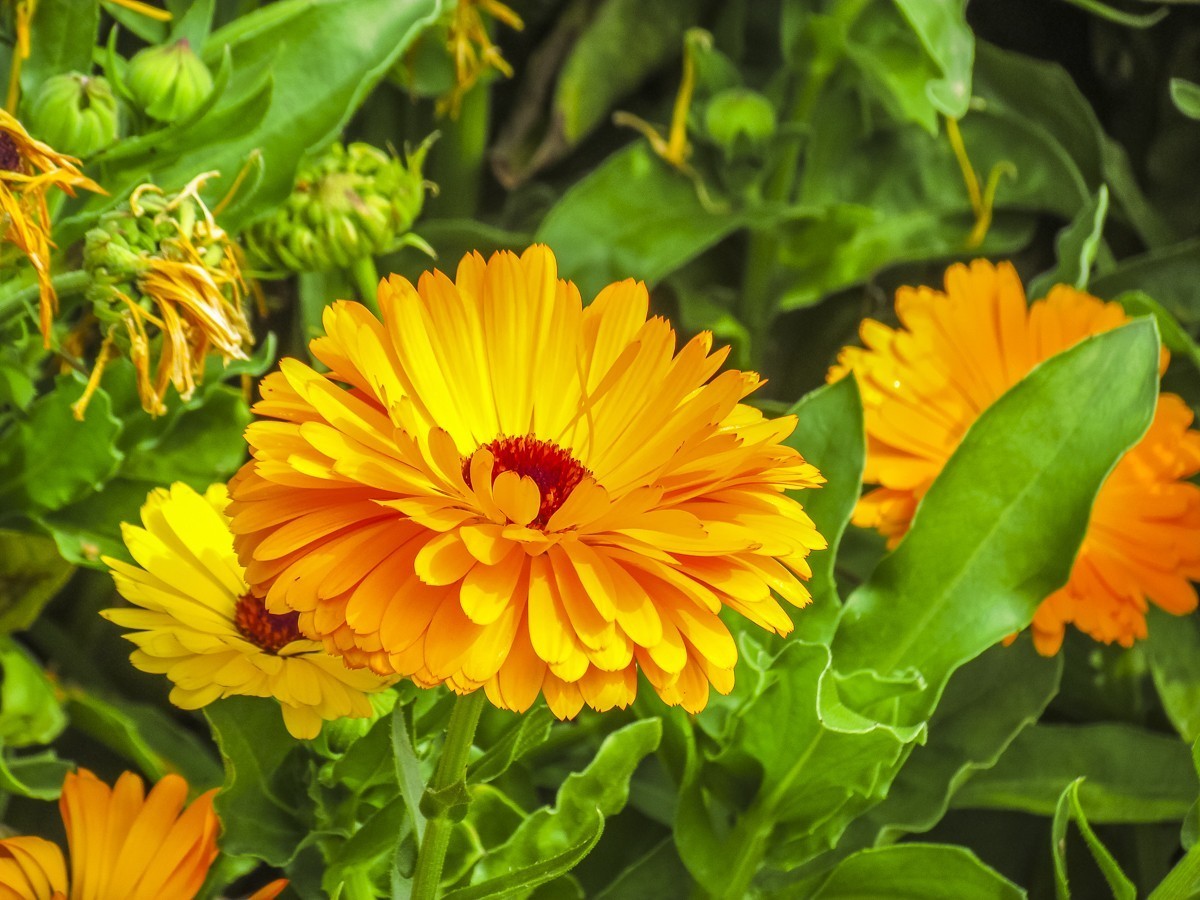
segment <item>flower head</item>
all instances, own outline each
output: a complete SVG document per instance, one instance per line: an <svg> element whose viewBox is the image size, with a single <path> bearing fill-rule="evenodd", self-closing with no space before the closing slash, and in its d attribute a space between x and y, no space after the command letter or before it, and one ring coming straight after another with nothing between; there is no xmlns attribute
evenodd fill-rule
<svg viewBox="0 0 1200 900"><path fill-rule="evenodd" d="M354 664L465 692L483 686L496 706L523 711L542 693L558 717L574 716L584 703L600 710L632 701L639 668L664 700L696 711L706 704L710 684L725 693L732 687L737 648L717 613L729 606L762 627L785 634L793 625L770 591L799 607L808 601L806 555L826 544L788 490L814 486L823 481L815 469L781 442L794 428L793 417L770 420L740 401L761 384L754 373L718 372L727 351L711 352L711 335L701 333L678 352L670 324L648 316L647 288L630 280L609 286L585 309L575 285L557 279L554 256L537 245L523 254L467 255L452 280L440 272L424 274L416 287L396 275L379 285L382 323L359 304L340 301L325 311L326 335L312 342L312 353L333 371L326 376L290 358L262 382L262 399L246 435L254 458L231 480L231 527L249 579L274 613L299 612L299 628Z"/></svg>
<svg viewBox="0 0 1200 900"><path fill-rule="evenodd" d="M219 823L211 803L216 790L208 791L186 805L188 785L179 775L166 775L146 795L142 779L129 771L121 775L112 789L85 768L66 776L59 803L70 853L69 873L59 846L35 835L0 839L0 893L6 896L43 900L119 897L141 900L166 897L191 898L197 894L218 852L216 841Z"/></svg>
<svg viewBox="0 0 1200 900"><path fill-rule="evenodd" d="M260 599L249 592L232 546L232 537L222 510L226 502L224 486L215 484L203 497L182 482L151 493L141 511L142 527L123 525L123 536L136 565L105 557L120 593L138 608L109 609L101 615L133 631L125 636L139 648L130 656L134 666L144 671L165 674L174 685L169 699L178 706L194 710L225 696L240 695L277 698L289 733L302 740L318 735L323 719L371 716L372 708L366 693L386 688L389 682L368 671L353 671L297 631L296 613L271 614Z"/></svg>
<svg viewBox="0 0 1200 900"><path fill-rule="evenodd" d="M52 242L50 238L51 224L46 197L51 188L59 188L73 197L76 187L103 193L99 186L80 172L77 159L59 153L46 144L32 138L15 118L0 109L0 239L16 248L33 266L40 288L39 322L45 346L49 348L51 324L58 305L57 296L51 279L50 262Z"/></svg>
<svg viewBox="0 0 1200 900"><path fill-rule="evenodd" d="M125 343L137 372L139 393L144 410L155 416L166 411L164 400L169 384L187 401L203 377L207 356L212 352L225 361L248 358L247 351L253 342L245 311L247 286L241 272L240 251L216 221L198 194L205 181L215 173L205 173L174 195L166 195L157 187L147 183L133 192L127 209L110 212L86 236L84 264L93 281L89 292L98 318L110 328L108 334ZM75 411L79 419L99 380L104 352ZM157 364L152 360L157 347Z"/></svg>
<svg viewBox="0 0 1200 900"><path fill-rule="evenodd" d="M854 523L879 530L894 546L907 530L918 504L971 425L984 410L1039 363L1088 336L1114 328L1128 320L1122 308L1064 285L1055 286L1044 299L1027 306L1024 291L1013 266L977 260L969 266L955 264L946 273L944 292L926 288L901 288L896 295L898 330L867 319L860 330L865 348L845 347L829 375L831 382L854 371L864 396L868 446L865 480L881 486L863 496L854 513ZM1200 488L1183 480L1200 471L1200 431L1189 430L1193 414L1179 397L1162 394L1149 433L1123 457L1100 489L1087 531L1067 584L1041 604L1031 625L1036 646L1046 656L1057 652L1069 622L1099 641L1127 645L1146 634L1145 616L1147 599L1177 615L1196 609L1197 595L1189 580L1200 578Z"/></svg>

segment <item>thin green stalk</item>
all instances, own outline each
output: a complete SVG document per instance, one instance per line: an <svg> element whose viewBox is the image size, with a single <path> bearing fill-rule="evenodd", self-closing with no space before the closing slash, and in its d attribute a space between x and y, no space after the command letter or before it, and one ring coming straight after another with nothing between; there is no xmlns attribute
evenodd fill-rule
<svg viewBox="0 0 1200 900"><path fill-rule="evenodd" d="M24 310L39 299L40 287L36 282L6 293L0 290L0 321L4 321L17 312ZM85 271L80 270L62 273L53 276L52 281L56 294L61 298L81 292L88 286L90 279Z"/></svg>
<svg viewBox="0 0 1200 900"><path fill-rule="evenodd" d="M356 260L351 264L350 273L363 304L376 315L380 316L380 309L378 303L378 286L380 280L374 258L369 255Z"/></svg>
<svg viewBox="0 0 1200 900"><path fill-rule="evenodd" d="M465 798L465 772L476 729L485 700L485 694L481 689L468 694L459 696L452 711L446 736L435 773L425 792L425 798L443 798L454 793L457 785L464 787L462 793ZM440 882L447 848L456 819L452 814L453 806L435 800L438 804L436 811L427 818L424 835L420 844L412 888L411 900L435 900Z"/></svg>
<svg viewBox="0 0 1200 900"><path fill-rule="evenodd" d="M431 158L434 179L441 187L440 193L428 203L430 211L440 218L472 218L477 213L484 169L490 116L491 91L487 84L478 84L464 95L458 117L444 120L440 125L441 136Z"/></svg>

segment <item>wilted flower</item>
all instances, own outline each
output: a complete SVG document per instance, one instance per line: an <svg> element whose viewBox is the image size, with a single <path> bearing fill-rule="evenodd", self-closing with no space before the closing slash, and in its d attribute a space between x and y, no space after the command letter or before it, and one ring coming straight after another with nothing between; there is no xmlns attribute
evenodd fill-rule
<svg viewBox="0 0 1200 900"><path fill-rule="evenodd" d="M407 156L406 163L365 143L334 144L328 151L301 169L290 197L269 216L255 223L246 235L247 248L252 264L266 268L305 272L351 267L356 261L392 251L406 243L426 245L409 231L422 208L427 185L421 170L432 140L427 140Z"/></svg>
<svg viewBox="0 0 1200 900"><path fill-rule="evenodd" d="M51 324L57 309L57 297L51 278L50 266L51 246L51 225L46 198L47 192L56 187L73 196L76 187L103 193L99 186L80 172L77 159L59 153L46 144L32 138L20 123L7 112L0 110L0 231L5 242L16 247L34 267L40 290L39 323L45 346L49 348Z"/></svg>
<svg viewBox="0 0 1200 900"><path fill-rule="evenodd" d="M383 322L357 303L338 302L324 312L326 335L312 342L312 353L332 370L327 376L292 358L263 381L257 421L246 432L254 458L231 480L231 527L250 582L273 613L299 612L299 628L354 664L467 693L483 686L494 705L523 711L542 693L556 716L573 717L585 703L600 710L632 702L639 668L666 702L699 711L712 687L731 690L737 646L718 614L727 606L763 628L786 634L793 626L770 589L797 607L809 602L807 554L826 545L802 507L784 491L820 484L818 471L782 442L794 428L794 417L771 420L739 401L761 385L756 374L719 370L727 351L711 352L711 334L700 334L679 351L669 323L649 318L646 285L630 280L608 286L585 310L575 285L557 279L555 258L537 245L523 254L467 255L452 281L440 272L423 274L417 287L395 275L378 286Z"/></svg>
<svg viewBox="0 0 1200 900"><path fill-rule="evenodd" d="M123 523L123 536L136 565L105 557L120 593L137 607L103 610L104 617L133 631L125 636L138 647L130 658L136 668L165 675L174 685L169 698L178 707L194 710L226 696L273 697L279 701L286 727L296 739L316 738L323 720L373 715L367 692L382 690L390 683L368 671L351 670L298 632L295 613L271 614L246 586L223 510L226 500L224 485L214 485L203 497L183 483L152 491L141 511L142 527Z"/></svg>
<svg viewBox="0 0 1200 900"><path fill-rule="evenodd" d="M153 416L165 412L164 397L171 384L183 399L189 399L202 379L207 355L213 352L224 360L245 359L253 340L244 310L247 287L241 272L239 248L217 224L198 193L204 182L217 173L204 173L176 194L166 195L155 185L145 184L133 192L127 209L106 213L86 236L84 266L91 278L89 293L98 319L107 327L108 338L125 342L138 374L138 388L143 408ZM100 378L107 343L82 399L74 406L79 419ZM157 365L152 360L154 342L159 341Z"/></svg>
<svg viewBox="0 0 1200 900"><path fill-rule="evenodd" d="M828 378L835 381L853 370L864 394L868 447L865 481L882 485L863 496L854 513L854 523L879 530L893 546L906 533L918 504L977 417L1039 363L1084 338L1116 327L1128 320L1122 308L1064 285L1055 286L1044 299L1027 306L1024 291L1013 266L977 260L969 266L955 265L946 272L945 293L928 288L901 288L896 297L899 330L867 319L860 330L865 348L844 347ZM1031 626L1037 650L1049 656L1059 649L1067 622L1099 641L1126 645L1146 635L1147 598L1175 615L1195 610L1198 596L1189 579L1200 578L1200 488L1185 480L1200 471L1200 431L1190 430L1193 413L1179 397L1162 393L1148 434L1121 459L1098 493L1087 532L1066 585L1041 603Z"/></svg>
<svg viewBox="0 0 1200 900"><path fill-rule="evenodd" d="M111 788L86 769L66 775L59 804L70 853L70 876L60 847L36 835L0 839L0 887L9 889L3 895L40 900L122 897L127 898L192 898L198 893L217 854L218 820L211 803L216 790L205 792L184 808L189 786L179 775L166 775L146 795L141 777L126 771ZM260 900L275 896L276 892L260 895Z"/></svg>
<svg viewBox="0 0 1200 900"><path fill-rule="evenodd" d="M439 110L456 117L460 111L462 99L486 71L494 69L511 78L513 70L489 36L486 15L516 30L522 30L525 24L512 9L497 0L457 0L447 32L447 44L455 69L455 83L449 94L439 102Z"/></svg>

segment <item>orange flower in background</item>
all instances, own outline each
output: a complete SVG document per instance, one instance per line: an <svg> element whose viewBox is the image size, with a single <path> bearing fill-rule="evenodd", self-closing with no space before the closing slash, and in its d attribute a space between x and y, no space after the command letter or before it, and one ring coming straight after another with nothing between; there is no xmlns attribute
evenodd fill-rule
<svg viewBox="0 0 1200 900"><path fill-rule="evenodd" d="M639 668L665 702L701 710L712 687L731 690L737 647L717 613L727 606L767 629L786 634L793 625L770 591L799 607L808 602L806 555L826 544L788 490L816 486L824 479L783 441L793 430L795 418L768 419L740 401L762 383L754 373L718 372L727 351L711 352L711 335L702 333L679 350L668 322L648 315L647 288L632 280L610 285L585 309L575 285L557 279L555 258L537 245L523 254L467 255L452 281L441 272L425 273L416 288L396 275L379 285L382 323L360 304L338 301L324 313L325 331L310 347L329 375L290 358L263 381L258 420L246 431L253 458L231 481L231 526L247 578L273 612L297 611L300 630L356 665L466 692L482 687L498 707L524 711L541 692L558 717L631 703Z"/></svg>
<svg viewBox="0 0 1200 900"><path fill-rule="evenodd" d="M32 138L16 118L0 109L0 240L15 247L33 266L40 289L40 327L45 346L49 347L51 325L58 303L50 272L51 240L51 224L46 197L51 188L58 188L73 196L76 188L104 193L100 186L80 173L78 159L58 153L47 145Z"/></svg>
<svg viewBox="0 0 1200 900"><path fill-rule="evenodd" d="M1128 320L1122 308L1061 284L1029 306L1014 267L977 260L969 266L955 264L946 273L944 292L925 287L898 289L895 308L902 327L896 329L865 319L860 333L866 348L845 347L828 375L831 382L853 371L861 387L866 415L868 451L864 480L881 486L863 496L854 512L854 524L879 530L893 547L907 531L918 504L970 426L983 411L1039 363L1088 336L1110 330ZM1183 480L1200 471L1200 432L1190 428L1194 414L1179 397L1162 394L1148 435L1122 458L1099 491L1086 534L1067 584L1041 604L1031 626L1036 647L1046 656L1058 652L1068 622L1100 642L1128 645L1146 634L1147 599L1171 613L1184 614L1196 609L1198 595L1188 580L1200 578L1200 488Z"/></svg>
<svg viewBox="0 0 1200 900"><path fill-rule="evenodd" d="M146 796L142 779L130 771L122 774L112 789L85 768L66 776L59 803L70 852L69 874L60 847L40 837L26 836L0 840L0 897L38 900L122 897L131 900L195 897L218 853L216 841L219 823L211 803L216 790L206 792L185 807L188 785L182 777L167 774Z"/></svg>

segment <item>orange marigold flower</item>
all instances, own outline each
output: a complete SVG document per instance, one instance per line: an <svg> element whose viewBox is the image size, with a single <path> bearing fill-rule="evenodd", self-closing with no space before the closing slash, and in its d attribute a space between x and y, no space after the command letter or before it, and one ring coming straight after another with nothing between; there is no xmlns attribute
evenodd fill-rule
<svg viewBox="0 0 1200 900"><path fill-rule="evenodd" d="M559 280L551 251L536 245L523 254L467 255L452 281L441 272L425 273L416 287L395 275L379 285L382 323L360 304L339 301L324 313L325 335L310 345L329 375L289 358L263 382L259 416L246 433L254 458L231 480L231 529L248 577L273 612L298 611L300 629L354 664L467 693L482 686L495 706L524 711L541 692L558 717L631 703L639 668L665 702L701 710L712 687L731 690L737 647L718 614L725 605L766 629L785 634L793 625L770 591L799 607L809 601L807 554L826 545L799 504L783 492L823 482L817 470L781 442L794 429L794 417L770 420L740 401L762 383L754 373L718 372L727 351L711 352L711 334L700 334L676 354L675 334L663 318L649 318L647 288L631 280L607 286L586 310L575 285Z"/></svg>
<svg viewBox="0 0 1200 900"><path fill-rule="evenodd" d="M46 144L32 138L16 118L0 109L0 235L3 241L16 247L33 266L39 284L40 302L39 323L45 346L49 348L51 323L59 305L50 272L51 242L51 224L46 197L51 188L59 188L74 197L75 187L103 193L99 186L80 172L77 159L59 153Z"/></svg>
<svg viewBox="0 0 1200 900"><path fill-rule="evenodd" d="M862 497L854 513L854 524L879 530L893 547L907 531L918 504L970 426L984 410L1039 363L1085 338L1119 326L1128 319L1120 304L1103 301L1065 285L1054 286L1046 298L1027 305L1024 290L1012 265L979 260L947 269L944 292L925 287L899 289L895 308L902 327L896 330L868 318L860 328L865 348L845 347L828 375L831 382L853 370L861 386L866 414L868 452L864 480L881 486ZM1031 623L1035 645L1046 656L1058 652L1068 622L1098 641L1128 646L1146 634L1147 599L1175 615L1196 609L1197 593L1188 580L1200 578L1200 488L1184 480L1200 471L1200 432L1189 428L1194 414L1178 396L1161 394L1149 433L1121 459L1098 493L1087 532L1066 585L1043 602Z"/></svg>
<svg viewBox="0 0 1200 900"><path fill-rule="evenodd" d="M166 775L146 796L142 779L130 771L121 775L112 789L85 768L66 776L59 803L70 853L69 873L59 846L35 835L0 839L0 896L30 900L57 900L116 897L145 900L168 897L186 899L197 895L217 854L218 819L211 804L216 790L205 792L184 808L189 785L179 775Z"/></svg>

